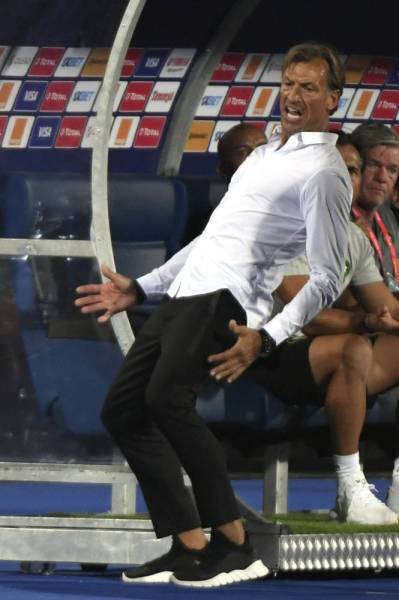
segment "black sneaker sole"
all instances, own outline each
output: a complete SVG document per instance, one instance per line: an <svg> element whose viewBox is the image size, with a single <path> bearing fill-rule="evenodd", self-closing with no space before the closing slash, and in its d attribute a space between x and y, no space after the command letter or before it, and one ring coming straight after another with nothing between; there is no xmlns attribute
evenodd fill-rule
<svg viewBox="0 0 399 600"><path fill-rule="evenodd" d="M154 573L149 575L138 577L131 577L131 578L124 573L122 575L122 580L127 583L169 583L173 572L171 571L160 571L162 572Z"/></svg>
<svg viewBox="0 0 399 600"><path fill-rule="evenodd" d="M173 574L170 578L170 581L180 586L195 587L200 587L204 588L211 587L217 587L239 582L253 580L265 577L269 574L269 569L265 566L261 560L257 560L244 569L239 569L228 572L222 572L209 579L192 581L177 579Z"/></svg>

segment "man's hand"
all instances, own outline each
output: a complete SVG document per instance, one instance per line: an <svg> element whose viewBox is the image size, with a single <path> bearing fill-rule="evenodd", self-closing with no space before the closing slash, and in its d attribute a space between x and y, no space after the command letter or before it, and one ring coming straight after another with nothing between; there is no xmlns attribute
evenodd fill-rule
<svg viewBox="0 0 399 600"><path fill-rule="evenodd" d="M395 334L399 334L399 321L393 318L387 306L384 306L379 313L368 313L365 317L365 324L367 328L370 332L383 333Z"/></svg>
<svg viewBox="0 0 399 600"><path fill-rule="evenodd" d="M101 271L110 281L105 283L95 284L89 284L80 286L75 290L79 294L85 295L75 301L75 305L80 308L82 313L90 313L104 311L102 315L97 318L99 323L106 323L116 313L126 310L129 306L137 304L138 300L135 281L130 278L112 271L107 266L101 265Z"/></svg>
<svg viewBox="0 0 399 600"><path fill-rule="evenodd" d="M258 331L247 327L238 325L234 319L229 322L229 328L237 337L237 341L231 348L224 352L209 356L207 360L215 365L211 371L211 375L218 380L227 379L228 383L234 382L256 359L261 351L261 337Z"/></svg>

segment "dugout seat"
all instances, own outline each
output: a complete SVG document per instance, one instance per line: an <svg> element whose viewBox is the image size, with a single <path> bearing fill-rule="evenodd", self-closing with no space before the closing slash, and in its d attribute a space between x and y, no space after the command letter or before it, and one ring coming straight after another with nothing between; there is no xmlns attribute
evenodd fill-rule
<svg viewBox="0 0 399 600"><path fill-rule="evenodd" d="M77 285L98 278L97 268L92 259L50 258L40 256L17 257L12 260L13 284L17 306L23 321L22 335L40 414L64 431L76 434L90 434L102 431L99 415L104 396L123 358L110 330L98 325L95 319L83 316L73 307L74 291ZM180 182L161 178L114 175L109 183L109 208L114 250L117 269L134 278L160 265L180 247L187 218L187 199L184 185ZM89 239L91 214L90 180L82 175L35 173L16 173L6 178L0 209L1 236L11 238L66 239Z"/></svg>

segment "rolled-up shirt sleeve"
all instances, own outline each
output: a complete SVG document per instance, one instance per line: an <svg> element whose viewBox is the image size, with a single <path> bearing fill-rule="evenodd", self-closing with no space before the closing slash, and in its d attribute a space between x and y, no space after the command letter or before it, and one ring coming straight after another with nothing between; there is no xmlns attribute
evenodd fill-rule
<svg viewBox="0 0 399 600"><path fill-rule="evenodd" d="M138 278L137 282L144 292L147 298L151 299L156 298L166 293L176 276L179 272L186 261L188 256L195 245L199 237L198 236L178 252L171 257L168 261L158 268L154 269L149 273Z"/></svg>
<svg viewBox="0 0 399 600"><path fill-rule="evenodd" d="M310 272L309 280L292 301L287 304L281 313L277 315L264 327L278 344L298 331L309 322L322 310L332 304L339 294L344 271L344 264L347 253L348 235L348 228L352 191L348 181L339 172L332 171L316 172L303 188L300 200L301 209L306 227L306 251Z"/></svg>

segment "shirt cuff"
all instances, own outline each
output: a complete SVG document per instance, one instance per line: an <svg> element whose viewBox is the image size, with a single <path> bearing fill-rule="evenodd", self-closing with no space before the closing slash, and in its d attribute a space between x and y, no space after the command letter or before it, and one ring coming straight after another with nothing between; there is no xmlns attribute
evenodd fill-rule
<svg viewBox="0 0 399 600"><path fill-rule="evenodd" d="M166 291L158 274L156 270L154 270L147 274L136 279L136 283L139 285L146 297L159 294L164 294Z"/></svg>
<svg viewBox="0 0 399 600"><path fill-rule="evenodd" d="M275 317L268 323L264 326L265 331L275 340L277 346L283 342L287 337L285 333L282 329Z"/></svg>

